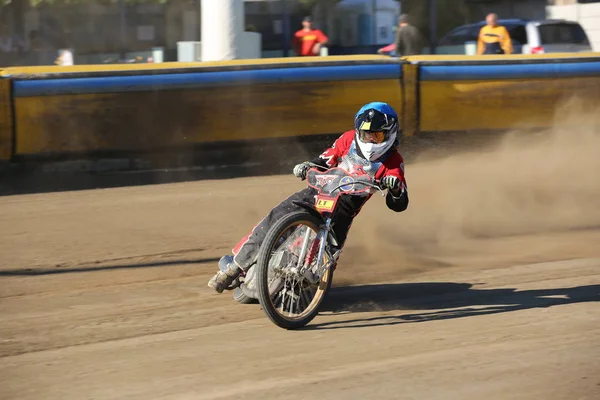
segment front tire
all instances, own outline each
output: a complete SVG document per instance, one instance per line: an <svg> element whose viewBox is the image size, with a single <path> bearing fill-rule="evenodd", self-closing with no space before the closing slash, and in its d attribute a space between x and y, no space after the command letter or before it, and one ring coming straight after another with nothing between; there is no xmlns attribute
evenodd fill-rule
<svg viewBox="0 0 600 400"><path fill-rule="evenodd" d="M286 215L271 227L264 240L257 258L257 274L256 279L258 299L264 311L272 322L283 329L298 329L309 323L318 313L321 304L330 287L333 274L332 268L328 269L317 284L307 287L305 292L305 287L308 281L292 281L298 286L292 286L290 290L283 282L284 286L273 293L273 284L278 278L270 279L275 272L270 269L270 261L286 232L294 232L296 228L302 225L313 231L316 236L319 230L319 226L323 224L323 220L305 211L298 211ZM306 304L305 308L299 312L294 313L293 304L295 297L300 304L300 298ZM287 313L285 308L287 301L285 297L285 291L291 292ZM308 291L314 295L310 301L305 297ZM300 293L295 293L297 288Z"/></svg>

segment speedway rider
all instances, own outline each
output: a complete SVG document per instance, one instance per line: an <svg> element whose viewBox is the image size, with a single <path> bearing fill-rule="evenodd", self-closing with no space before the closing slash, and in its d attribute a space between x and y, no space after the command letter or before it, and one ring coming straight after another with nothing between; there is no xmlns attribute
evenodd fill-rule
<svg viewBox="0 0 600 400"><path fill-rule="evenodd" d="M310 162L303 162L294 167L293 172L296 177L304 180L311 163L320 165L324 168L339 167L350 173L366 173L375 179L380 180L381 186L388 189L386 203L389 209L398 212L404 211L408 205L408 197L404 172L404 161L397 149L398 144L399 124L397 114L390 105L380 102L373 102L365 105L356 114L354 120L354 129L343 133L330 148L326 149L319 157ZM302 210L293 201L313 203L316 189L308 187L295 193L279 204L232 249L233 255L223 256L219 262L220 271L208 282L208 286L220 293L227 289L242 272L247 270L254 264L261 245L270 227L281 218L291 212ZM332 223L332 228L340 247L334 255L337 259L354 218L369 198L370 194L361 197L355 196L342 197Z"/></svg>

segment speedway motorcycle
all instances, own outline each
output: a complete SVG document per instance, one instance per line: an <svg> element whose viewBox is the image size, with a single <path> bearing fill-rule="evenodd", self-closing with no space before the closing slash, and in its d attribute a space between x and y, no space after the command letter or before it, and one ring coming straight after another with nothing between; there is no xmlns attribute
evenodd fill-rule
<svg viewBox="0 0 600 400"><path fill-rule="evenodd" d="M260 250L255 264L232 284L234 300L246 304L258 300L264 312L274 324L285 329L296 329L305 326L318 314L319 308L331 286L335 265L340 253L339 246L332 228L332 222L341 196L367 196L375 190L384 193L380 183L364 171L349 173L343 169L336 167L323 171L321 166L312 164L306 175L307 185L317 190L314 203L294 202L303 209L288 214L272 225L267 233Z"/></svg>

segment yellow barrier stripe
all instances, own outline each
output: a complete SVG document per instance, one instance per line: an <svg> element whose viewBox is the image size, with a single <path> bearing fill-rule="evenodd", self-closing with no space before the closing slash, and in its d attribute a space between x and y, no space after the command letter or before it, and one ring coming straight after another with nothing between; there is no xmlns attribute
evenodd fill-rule
<svg viewBox="0 0 600 400"><path fill-rule="evenodd" d="M520 61L527 60L570 59L600 58L600 52L588 52L584 53L560 53L538 54L527 54L495 55L483 55L479 56L465 55L426 55L403 57L400 59L413 63L439 61L511 61L516 60Z"/></svg>
<svg viewBox="0 0 600 400"><path fill-rule="evenodd" d="M235 60L212 62L176 62L133 64L87 65L61 66L39 66L11 67L0 70L0 76L6 76L28 74L50 74L73 73L97 72L110 71L142 71L172 69L183 69L190 68L244 66L253 65L281 65L303 63L319 63L363 61L370 61L389 60L390 58L386 56L376 55L354 55L352 56L305 57Z"/></svg>

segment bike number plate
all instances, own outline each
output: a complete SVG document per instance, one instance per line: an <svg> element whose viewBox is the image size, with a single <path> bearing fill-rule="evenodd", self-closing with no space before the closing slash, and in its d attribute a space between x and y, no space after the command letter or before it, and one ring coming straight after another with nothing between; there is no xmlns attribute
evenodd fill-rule
<svg viewBox="0 0 600 400"><path fill-rule="evenodd" d="M316 203L315 205L317 210L321 212L329 212L333 211L336 202L335 199L324 197L320 197L320 196L316 198Z"/></svg>

